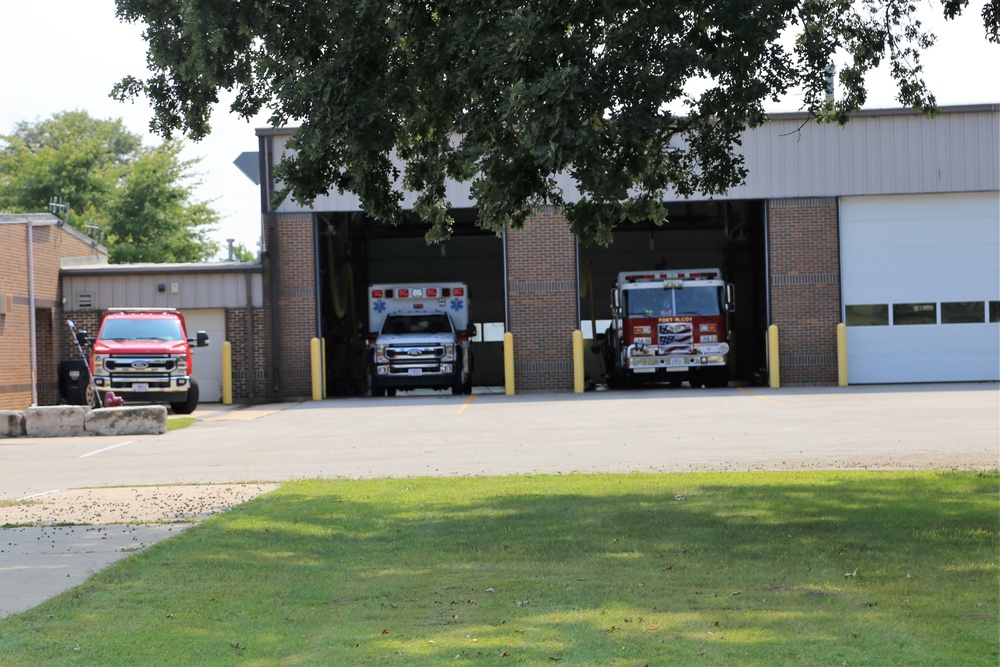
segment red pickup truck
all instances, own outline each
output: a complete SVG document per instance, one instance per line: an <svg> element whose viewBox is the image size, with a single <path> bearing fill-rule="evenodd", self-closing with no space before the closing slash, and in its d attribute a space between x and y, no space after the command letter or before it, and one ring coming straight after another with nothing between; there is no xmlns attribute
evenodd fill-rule
<svg viewBox="0 0 1000 667"><path fill-rule="evenodd" d="M92 344L90 369L96 389L103 395L110 391L123 398L126 405L139 404L168 404L176 414L190 414L196 409L199 399L198 384L193 376L194 368L190 346L208 346L208 334L200 330L194 338L188 338L184 317L174 308L113 308L104 314L97 337L81 341Z"/></svg>

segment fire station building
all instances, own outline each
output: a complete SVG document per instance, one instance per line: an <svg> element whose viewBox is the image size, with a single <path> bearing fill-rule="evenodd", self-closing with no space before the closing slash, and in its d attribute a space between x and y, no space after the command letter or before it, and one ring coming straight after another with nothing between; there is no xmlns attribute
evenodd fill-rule
<svg viewBox="0 0 1000 667"><path fill-rule="evenodd" d="M509 229L500 237L476 228L476 207L467 183L449 183L448 196L456 223L451 240L429 247L423 238L428 227L415 219L394 228L368 218L355 197L333 190L306 208L289 199L273 207L274 171L295 129L258 129L265 311L269 327L267 376L273 398L310 395L310 338L319 337L325 344L327 394L348 395L365 391L366 285L397 282L465 282L478 335L472 345L475 386L503 385L503 333L513 334L516 391L570 391L573 386L572 332L584 332L588 381L603 382L600 355L591 350L610 318L609 291L618 272L653 269L719 268L735 288L730 377L736 382L767 382L767 329L777 326L782 386L838 384L837 324L846 323L849 384L1000 381L1000 104L942 108L934 119L901 109L860 111L846 126L818 125L803 114L774 114L766 125L744 133L741 149L749 172L746 183L723 196L669 200L669 222L659 227L638 219L617 229L610 247L580 244L558 210L540 209L520 230Z"/></svg>
<svg viewBox="0 0 1000 667"><path fill-rule="evenodd" d="M846 323L848 383L852 384L1000 381L1000 104L946 107L932 120L906 109L858 112L846 126L818 125L801 114L775 114L767 124L744 134L741 148L749 173L745 184L723 196L669 200L669 222L658 227L640 219L618 227L608 247L580 244L558 210L540 209L522 227L497 236L476 228L476 207L467 183L450 183L448 194L456 224L450 241L428 247L425 224L414 218L394 228L368 218L354 197L332 191L307 208L289 200L273 206L274 171L295 129L258 129L257 179L261 189L262 259L251 264L106 265L106 249L47 214L0 218L0 241L11 257L37 258L0 266L0 336L14 361L0 365L0 408L58 402L57 366L78 354L64 323L68 318L93 331L107 307L168 306L183 310L194 328L208 330L213 344L197 352L203 402L218 400L223 382L222 341L232 349L230 376L235 403L301 399L312 394L311 340L323 341L326 394L332 396L363 394L367 377L368 284L466 282L472 320L478 329L471 348L473 384L481 391L505 385L503 334L513 335L515 391L570 391L574 388L573 331L585 334L585 378L592 384L604 382L603 359L597 350L610 317L610 291L618 272L718 268L735 289L736 310L731 319L729 378L740 385L769 381L768 328L777 327L781 386L834 385L838 382L837 324Z"/></svg>

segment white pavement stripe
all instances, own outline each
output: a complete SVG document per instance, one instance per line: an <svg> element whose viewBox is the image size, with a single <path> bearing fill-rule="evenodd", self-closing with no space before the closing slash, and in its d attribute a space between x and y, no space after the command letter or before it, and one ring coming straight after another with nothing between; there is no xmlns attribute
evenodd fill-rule
<svg viewBox="0 0 1000 667"><path fill-rule="evenodd" d="M120 447L131 444L135 441L127 441L122 443L121 443L107 447L84 454L79 457L84 458L100 453L114 449Z"/></svg>
<svg viewBox="0 0 1000 667"><path fill-rule="evenodd" d="M61 488L48 491L42 492L30 495L20 498L16 499L15 503L16 502L26 501L31 499L60 492Z"/></svg>

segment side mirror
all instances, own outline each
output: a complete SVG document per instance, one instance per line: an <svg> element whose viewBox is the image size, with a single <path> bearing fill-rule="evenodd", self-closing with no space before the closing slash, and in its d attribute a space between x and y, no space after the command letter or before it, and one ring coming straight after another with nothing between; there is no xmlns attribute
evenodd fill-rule
<svg viewBox="0 0 1000 667"><path fill-rule="evenodd" d="M478 336L478 327L474 324L469 324L468 329L468 334L469 338L474 338Z"/></svg>
<svg viewBox="0 0 1000 667"><path fill-rule="evenodd" d="M209 346L209 338L207 332L203 331L197 332L195 342L197 347Z"/></svg>
<svg viewBox="0 0 1000 667"><path fill-rule="evenodd" d="M735 291L733 283L727 283L725 287L726 303L726 310L731 313L735 311Z"/></svg>

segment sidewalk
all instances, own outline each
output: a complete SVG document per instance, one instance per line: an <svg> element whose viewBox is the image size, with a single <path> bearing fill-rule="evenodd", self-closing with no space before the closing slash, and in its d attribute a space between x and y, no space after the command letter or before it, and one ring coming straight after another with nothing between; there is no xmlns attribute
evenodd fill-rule
<svg viewBox="0 0 1000 667"><path fill-rule="evenodd" d="M92 575L114 562L164 539L178 535L201 520L277 488L278 484L226 484L159 487L140 487L67 490L26 499L15 504L0 505L0 574L0 618L24 611L83 582Z"/></svg>

